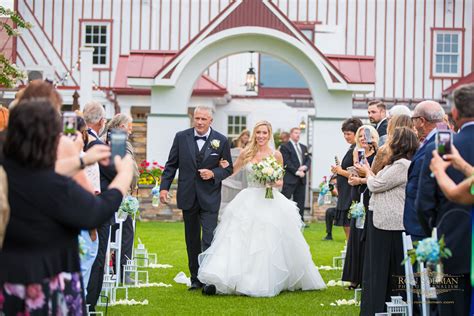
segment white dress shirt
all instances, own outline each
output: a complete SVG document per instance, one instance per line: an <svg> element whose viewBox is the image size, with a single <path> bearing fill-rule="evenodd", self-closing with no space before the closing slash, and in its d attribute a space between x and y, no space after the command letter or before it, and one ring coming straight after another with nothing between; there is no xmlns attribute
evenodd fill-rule
<svg viewBox="0 0 474 316"><path fill-rule="evenodd" d="M205 137L206 137L206 141L210 135L211 129L210 127L207 132L203 135L199 135L196 130L195 128L194 131L194 136ZM200 152L205 143L205 141L201 139L197 140L196 141L199 150Z"/></svg>

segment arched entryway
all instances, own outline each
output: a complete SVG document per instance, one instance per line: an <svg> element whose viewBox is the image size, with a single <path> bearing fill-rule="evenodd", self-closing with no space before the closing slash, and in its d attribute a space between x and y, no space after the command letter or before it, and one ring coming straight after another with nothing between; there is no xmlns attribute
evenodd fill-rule
<svg viewBox="0 0 474 316"><path fill-rule="evenodd" d="M342 120L352 115L352 97L354 92L363 93L374 91L373 81L366 83L361 80L355 80L341 71L313 45L305 37L269 0L242 0L231 3L228 7L169 62L152 76L127 79L130 86L144 86L151 87L151 112L148 119L147 154L148 160L166 161L169 149L175 133L189 126L188 104L195 82L210 65L224 57L243 52L254 51L272 55L283 60L300 72L307 82L315 104L316 119L313 125L313 184L318 183L319 179L328 172L327 167L334 162L334 153L343 152L346 145L340 135L340 124ZM325 165L325 169L317 168ZM328 152L329 147L334 152Z"/></svg>

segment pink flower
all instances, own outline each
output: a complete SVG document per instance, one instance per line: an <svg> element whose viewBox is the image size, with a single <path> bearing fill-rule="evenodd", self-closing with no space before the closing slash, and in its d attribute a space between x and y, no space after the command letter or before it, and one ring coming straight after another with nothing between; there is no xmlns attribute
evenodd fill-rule
<svg viewBox="0 0 474 316"><path fill-rule="evenodd" d="M0 291L0 310L3 310L3 304L5 300L3 293L3 291Z"/></svg>
<svg viewBox="0 0 474 316"><path fill-rule="evenodd" d="M42 287L40 284L32 284L27 286L26 291L26 298L25 302L27 306L28 306L30 310L38 309L44 306L45 302L45 296L43 292Z"/></svg>
<svg viewBox="0 0 474 316"><path fill-rule="evenodd" d="M23 285L17 284L5 283L4 286L4 288L7 294L10 295L15 296L21 299L24 299L25 297L25 286Z"/></svg>
<svg viewBox="0 0 474 316"><path fill-rule="evenodd" d="M146 167L150 166L150 163L148 162L146 162Z"/></svg>
<svg viewBox="0 0 474 316"><path fill-rule="evenodd" d="M159 164L155 161L154 160L153 165L157 165Z"/></svg>

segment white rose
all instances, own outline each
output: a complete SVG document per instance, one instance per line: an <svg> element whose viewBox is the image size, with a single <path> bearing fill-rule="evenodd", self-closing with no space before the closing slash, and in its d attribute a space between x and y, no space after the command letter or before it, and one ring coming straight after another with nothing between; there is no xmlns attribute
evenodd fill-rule
<svg viewBox="0 0 474 316"><path fill-rule="evenodd" d="M266 167L264 172L266 175L271 176L273 174L274 170L274 169L270 167Z"/></svg>

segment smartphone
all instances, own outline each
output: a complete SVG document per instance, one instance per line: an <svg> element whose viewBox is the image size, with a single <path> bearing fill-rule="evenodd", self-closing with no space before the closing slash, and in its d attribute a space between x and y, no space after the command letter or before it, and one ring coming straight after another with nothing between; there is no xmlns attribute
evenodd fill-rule
<svg viewBox="0 0 474 316"><path fill-rule="evenodd" d="M339 166L340 164L340 162L338 156L337 155L334 157L336 166Z"/></svg>
<svg viewBox="0 0 474 316"><path fill-rule="evenodd" d="M436 133L435 141L436 145L436 147L438 152L441 156L445 154L451 154L452 142L452 135L451 131L447 130L441 130Z"/></svg>
<svg viewBox="0 0 474 316"><path fill-rule="evenodd" d="M126 141L128 137L127 133L125 131L118 129L112 129L110 132L110 142L111 152L112 162L114 157L118 155L119 156L123 158L125 156L126 152Z"/></svg>
<svg viewBox="0 0 474 316"><path fill-rule="evenodd" d="M63 134L67 136L71 136L76 134L77 128L77 116L75 112L68 111L63 113Z"/></svg>
<svg viewBox="0 0 474 316"><path fill-rule="evenodd" d="M364 136L367 143L368 144L372 144L372 137L370 129L366 128L364 130Z"/></svg>
<svg viewBox="0 0 474 316"><path fill-rule="evenodd" d="M355 167L351 166L349 166L346 170L352 175L358 176L358 173Z"/></svg>
<svg viewBox="0 0 474 316"><path fill-rule="evenodd" d="M365 163L365 149L358 149L358 160L361 165Z"/></svg>

